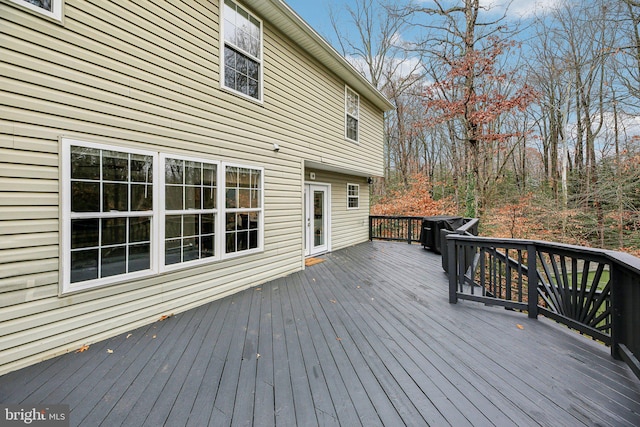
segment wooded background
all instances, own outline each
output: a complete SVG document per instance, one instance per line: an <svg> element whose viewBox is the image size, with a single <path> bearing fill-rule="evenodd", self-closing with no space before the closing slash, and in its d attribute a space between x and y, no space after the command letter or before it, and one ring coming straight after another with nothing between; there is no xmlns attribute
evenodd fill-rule
<svg viewBox="0 0 640 427"><path fill-rule="evenodd" d="M331 11L333 26L341 52L395 104L396 110L386 115L385 138L385 178L374 181L372 214L434 215L448 213L480 218L482 235L539 239L628 251L640 256L640 0L614 0L558 1L536 12L534 7L521 17L507 7L490 6L481 0L403 2L380 0L355 0L346 8Z"/></svg>

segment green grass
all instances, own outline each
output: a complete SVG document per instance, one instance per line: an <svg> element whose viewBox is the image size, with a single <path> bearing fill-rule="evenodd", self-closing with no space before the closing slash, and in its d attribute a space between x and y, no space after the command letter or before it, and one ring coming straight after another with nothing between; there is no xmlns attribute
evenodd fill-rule
<svg viewBox="0 0 640 427"><path fill-rule="evenodd" d="M598 290L603 290L610 278L610 272L607 270L603 270L600 280L598 284ZM594 280L596 275L596 271L589 271L587 278L587 284L590 285ZM579 286L582 284L583 273L578 273L577 280ZM572 282L572 274L568 272L567 276L568 276L569 284L573 283Z"/></svg>

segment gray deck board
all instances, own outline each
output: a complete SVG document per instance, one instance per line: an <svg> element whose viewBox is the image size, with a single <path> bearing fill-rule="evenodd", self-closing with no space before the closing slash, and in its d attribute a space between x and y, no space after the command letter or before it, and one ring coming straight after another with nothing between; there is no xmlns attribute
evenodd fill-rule
<svg viewBox="0 0 640 427"><path fill-rule="evenodd" d="M0 403L47 404L65 403L71 406L71 425L270 426L324 425L331 426L421 425L541 426L640 426L640 383L627 366L611 358L608 348L544 318L533 320L520 313L464 300L454 305L448 303L447 277L442 271L440 257L414 245L372 242L324 255L325 261L300 272L256 287L133 331L92 345L86 352L67 354L0 377Z"/></svg>

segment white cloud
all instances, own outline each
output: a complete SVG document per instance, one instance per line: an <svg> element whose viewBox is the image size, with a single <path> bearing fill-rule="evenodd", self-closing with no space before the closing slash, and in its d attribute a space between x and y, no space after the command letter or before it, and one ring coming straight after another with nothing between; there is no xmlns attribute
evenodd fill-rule
<svg viewBox="0 0 640 427"><path fill-rule="evenodd" d="M490 14L504 14L506 9L508 18L527 18L533 16L534 14L547 13L552 10L558 8L564 0L481 0L480 3ZM451 0L444 0L443 5L452 5L458 3ZM421 2L429 6L430 3L433 4L433 0L422 0Z"/></svg>
<svg viewBox="0 0 640 427"><path fill-rule="evenodd" d="M400 78L408 77L409 75L422 72L422 66L418 58L408 58L404 59L394 58L386 58L387 63L386 66L394 69L395 71L394 76ZM369 80L371 79L367 63L363 58L349 55L346 58L349 63L360 72Z"/></svg>
<svg viewBox="0 0 640 427"><path fill-rule="evenodd" d="M492 13L499 13L503 14L508 7L507 16L513 18L527 18L537 14L543 14L557 8L561 5L562 0L515 0L511 1L507 0L481 0L481 5L487 8Z"/></svg>

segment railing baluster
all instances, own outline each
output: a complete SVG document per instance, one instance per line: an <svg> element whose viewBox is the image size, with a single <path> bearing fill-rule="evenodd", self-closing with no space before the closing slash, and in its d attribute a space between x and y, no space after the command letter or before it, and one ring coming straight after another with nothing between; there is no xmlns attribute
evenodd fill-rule
<svg viewBox="0 0 640 427"><path fill-rule="evenodd" d="M483 297L486 293L486 259L487 253L484 247L483 246L480 250L480 280L482 292Z"/></svg>
<svg viewBox="0 0 640 427"><path fill-rule="evenodd" d="M585 260L583 267L582 278L580 288L578 306L578 310L576 314L576 320L582 321L586 314L585 308L587 287L588 278L590 270L590 260Z"/></svg>
<svg viewBox="0 0 640 427"><path fill-rule="evenodd" d="M577 258L573 257L571 259L571 271L572 269L571 278L571 290L570 288L571 296L571 317L575 319L577 314L578 308L578 262Z"/></svg>
<svg viewBox="0 0 640 427"><path fill-rule="evenodd" d="M539 275L536 264L537 262L537 253L535 246L531 244L527 246L527 269L528 277L527 275L528 297L528 318L537 318L538 314L538 287Z"/></svg>
<svg viewBox="0 0 640 427"><path fill-rule="evenodd" d="M517 254L518 252L518 263L517 267L518 283L518 301L521 302L523 301L523 278L522 267L523 263L522 250L518 248Z"/></svg>
<svg viewBox="0 0 640 427"><path fill-rule="evenodd" d="M457 248L458 242L451 240L449 240L447 247L448 264L449 282L449 303L457 303L457 262L456 258Z"/></svg>
<svg viewBox="0 0 640 427"><path fill-rule="evenodd" d="M512 300L512 292L511 285L512 287L511 266L509 262L508 263L509 255L509 248L505 249L505 277L506 281L505 282L506 300Z"/></svg>
<svg viewBox="0 0 640 427"><path fill-rule="evenodd" d="M640 379L640 313L637 309L640 304L640 260L629 255L603 250L584 248L556 243L506 239L496 239L454 234L447 235L449 259L450 284L450 301L454 302L458 299L467 299L519 310L527 310L529 318L535 318L540 314L556 321L611 346L611 356L623 359ZM465 255L467 247L476 248L480 258L472 275L468 280L464 278L467 262ZM480 285L483 290L482 295L477 294L472 286L471 292L463 293L463 284ZM515 249L517 256L509 257ZM513 273L517 274L517 286L515 280ZM513 292L518 292L517 301Z"/></svg>

